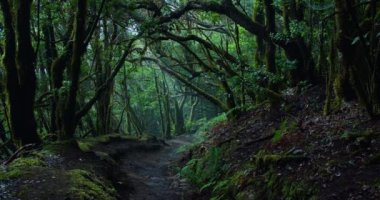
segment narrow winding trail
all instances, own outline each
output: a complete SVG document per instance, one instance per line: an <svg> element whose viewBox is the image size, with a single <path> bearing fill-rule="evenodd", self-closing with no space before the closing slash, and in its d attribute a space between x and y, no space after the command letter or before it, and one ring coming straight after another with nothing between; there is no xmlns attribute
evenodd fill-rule
<svg viewBox="0 0 380 200"><path fill-rule="evenodd" d="M166 141L167 145L159 150L153 151L137 151L126 155L121 158L122 172L128 176L129 182L132 186L134 190L132 194L129 195L129 199L134 200L181 200L186 199L186 194L190 190L184 181L179 179L178 175L175 175L173 167L173 162L179 159L182 154L178 152L179 148L184 145L191 143L192 137L187 135L183 135L171 140Z"/></svg>

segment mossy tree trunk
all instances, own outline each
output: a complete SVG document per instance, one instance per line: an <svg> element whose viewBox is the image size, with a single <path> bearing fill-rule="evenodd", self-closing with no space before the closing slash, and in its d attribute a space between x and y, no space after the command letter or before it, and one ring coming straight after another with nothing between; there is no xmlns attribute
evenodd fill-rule
<svg viewBox="0 0 380 200"><path fill-rule="evenodd" d="M199 103L199 98L195 96L194 98L191 98L191 102L192 102L189 114L187 121L190 123L192 123L194 118L194 114L196 107Z"/></svg>
<svg viewBox="0 0 380 200"><path fill-rule="evenodd" d="M77 94L79 87L79 80L81 69L81 58L84 52L85 44L84 46L85 36L85 24L87 12L87 0L81 0L77 2L77 9L73 32L73 36L72 55L70 59L69 73L69 77L70 81L68 88L67 97L62 99L61 100L60 108L57 114L61 117L58 118L60 126L59 138L63 139L69 139L73 137L75 130L78 121L75 114L76 112L76 100Z"/></svg>
<svg viewBox="0 0 380 200"><path fill-rule="evenodd" d="M36 86L35 63L35 54L32 46L30 21L32 0L22 0L14 1L2 0L0 1L3 14L5 37L5 50L3 58L3 65L5 66L6 74L6 86L8 113L10 119L11 131L15 142L20 145L35 143L39 144L41 142L37 133L35 117L34 116L34 103Z"/></svg>
<svg viewBox="0 0 380 200"><path fill-rule="evenodd" d="M163 89L162 94L163 105L164 123L164 128L163 137L167 139L170 139L171 137L172 129L171 131L172 127L171 121L172 123L171 113L170 98L170 93L165 74L163 74L162 89Z"/></svg>
<svg viewBox="0 0 380 200"><path fill-rule="evenodd" d="M255 53L255 61L257 66L262 66L264 63L264 57L265 51L264 42L262 38L256 36L256 43L257 47ZM258 22L256 23L264 24L265 22L264 14L263 9L262 0L257 0L254 6L253 11L253 21Z"/></svg>
<svg viewBox="0 0 380 200"><path fill-rule="evenodd" d="M286 41L276 41L283 47L286 56L288 60L295 63L295 69L291 70L289 74L292 85L295 85L301 81L306 80L312 82L316 82L315 64L313 60L311 50L308 46L305 41L302 37L298 37L292 38L290 27L290 21L300 22L304 20L304 8L301 2L297 0L291 0L289 1L284 1L282 7L282 14L284 19L284 23L285 33L290 40L285 42Z"/></svg>
<svg viewBox="0 0 380 200"><path fill-rule="evenodd" d="M371 45L368 45L368 40L363 35L368 31L368 35L377 34L376 30L370 28L363 32L363 26L359 24L359 17L360 13L354 8L355 1L351 0L335 0L335 9L336 13L335 17L336 25L336 41L337 47L342 56L341 64L343 69L342 70L337 77L336 82L337 86L351 85L360 101L366 108L368 113L372 117L376 115L375 110L375 106L377 101L376 80L378 78L376 70L377 66L374 66L373 59L375 57L371 52ZM345 91L343 89L339 91Z"/></svg>
<svg viewBox="0 0 380 200"><path fill-rule="evenodd" d="M275 12L273 2L273 0L264 0L266 27L266 31L270 34L275 34ZM276 48L274 44L271 40L270 40L266 42L265 57L265 64L268 72L275 74L276 72L276 64L275 60Z"/></svg>
<svg viewBox="0 0 380 200"><path fill-rule="evenodd" d="M48 9L47 17L48 23L44 24L42 28L42 30L44 38L45 47L44 52L45 58L44 56L45 64L45 65L49 67L47 70L48 73L50 78L50 83L49 83L51 87L54 87L52 82L51 79L52 75L51 74L52 70L51 69L53 62L57 57L58 56L58 52L55 43L56 40L55 35L55 31L52 20L51 11L52 10ZM49 131L54 133L57 129L56 124L56 117L55 113L56 107L56 102L53 97L52 99L51 97L50 122L50 127Z"/></svg>
<svg viewBox="0 0 380 200"><path fill-rule="evenodd" d="M184 114L183 110L186 99L186 96L184 96L179 102L176 100L174 100L175 118L175 135L179 135L187 133L186 132L185 125Z"/></svg>
<svg viewBox="0 0 380 200"><path fill-rule="evenodd" d="M96 36L97 40L96 43L96 58L95 62L96 78L95 85L99 88L110 77L112 72L110 64L112 60L112 47L110 44L111 36L108 29L108 25L106 20L102 20L103 34L104 40L101 44L98 38L100 37L100 32ZM112 109L111 102L113 90L114 82L113 80L112 83L107 86L102 95L97 102L96 107L97 114L96 123L97 130L98 134L108 134L111 130L111 121ZM116 29L115 32L116 35Z"/></svg>

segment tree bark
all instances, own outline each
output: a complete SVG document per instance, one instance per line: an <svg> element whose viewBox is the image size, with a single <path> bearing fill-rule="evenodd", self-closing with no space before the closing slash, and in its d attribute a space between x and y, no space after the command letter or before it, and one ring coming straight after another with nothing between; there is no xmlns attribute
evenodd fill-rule
<svg viewBox="0 0 380 200"><path fill-rule="evenodd" d="M7 76L6 86L8 103L7 105L10 118L11 131L15 142L20 145L24 145L34 143L38 144L41 142L37 133L36 123L34 115L34 102L36 86L35 63L35 57L34 50L32 46L30 24L31 0L20 0L15 3L10 3L6 0L1 0L0 2L3 13L5 37L5 51L3 59L3 63L5 67ZM16 7L16 15L12 15L12 6Z"/></svg>
<svg viewBox="0 0 380 200"><path fill-rule="evenodd" d="M87 0L80 0L77 4L77 10L73 33L74 37L71 61L70 66L70 84L68 93L61 112L61 120L62 128L59 135L61 139L68 139L72 138L75 132L75 128L77 124L76 114L76 101L77 93L79 86L79 80L81 69L81 58L85 48L84 44L85 36L85 24L87 12Z"/></svg>

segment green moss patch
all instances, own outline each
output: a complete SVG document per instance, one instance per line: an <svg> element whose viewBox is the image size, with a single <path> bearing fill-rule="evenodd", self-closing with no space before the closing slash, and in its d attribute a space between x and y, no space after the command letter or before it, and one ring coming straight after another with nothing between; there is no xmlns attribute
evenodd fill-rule
<svg viewBox="0 0 380 200"><path fill-rule="evenodd" d="M117 192L108 179L104 178L104 171L107 171L109 155L103 152L94 152L95 155L82 152L75 140L70 141L58 142L45 145L42 150L38 151L29 152L27 156L18 158L14 160L2 170L0 170L0 182L6 183L10 182L15 184L8 187L5 190L14 197L21 199L60 199L83 200L110 200L117 199ZM91 168L91 172L86 170Z"/></svg>
<svg viewBox="0 0 380 200"><path fill-rule="evenodd" d="M278 165L294 161L303 161L307 159L307 157L298 155L289 155L285 153L279 154L273 154L263 151L259 151L258 153L251 158L254 162L255 160L255 166L258 168L267 168L274 165Z"/></svg>
<svg viewBox="0 0 380 200"><path fill-rule="evenodd" d="M102 143L107 143L112 141L113 140L147 140L147 138L139 138L132 136L128 136L117 134L106 134L108 135L103 135L95 137L90 137L79 140L77 142L80 149L85 152L89 152L92 151L95 146Z"/></svg>
<svg viewBox="0 0 380 200"><path fill-rule="evenodd" d="M45 164L40 158L36 157L20 157L11 162L8 167L4 168L6 169L2 171L0 171L0 181L5 180L12 179L24 176L30 174L33 169L36 168L44 166Z"/></svg>
<svg viewBox="0 0 380 200"><path fill-rule="evenodd" d="M75 169L69 171L68 174L70 178L71 186L69 190L69 196L73 199L85 200L90 199L109 200L116 199L116 190L110 185L106 183L98 177L84 170Z"/></svg>

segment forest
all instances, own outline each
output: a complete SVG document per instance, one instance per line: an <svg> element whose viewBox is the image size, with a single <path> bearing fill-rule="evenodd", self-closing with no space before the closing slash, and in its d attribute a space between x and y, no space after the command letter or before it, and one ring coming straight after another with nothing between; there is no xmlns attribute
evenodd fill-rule
<svg viewBox="0 0 380 200"><path fill-rule="evenodd" d="M277 200L380 199L380 1L376 0L0 0L0 200L125 200Z"/></svg>

